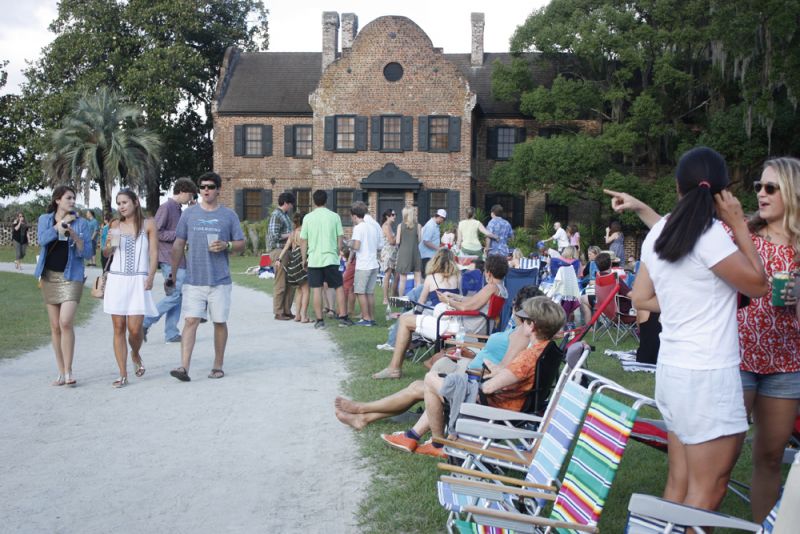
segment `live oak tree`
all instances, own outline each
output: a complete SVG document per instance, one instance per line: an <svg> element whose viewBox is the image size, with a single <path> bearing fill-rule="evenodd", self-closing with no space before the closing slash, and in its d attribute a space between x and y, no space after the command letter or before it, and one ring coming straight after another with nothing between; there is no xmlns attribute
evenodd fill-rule
<svg viewBox="0 0 800 534"><path fill-rule="evenodd" d="M245 50L265 49L268 43L267 12L261 0L228 0L224 2L198 2L191 0L61 0L57 17L49 27L57 36L26 73L27 81L23 86L23 98L36 115L26 143L34 154L43 154L48 146L43 131L57 127L79 94L104 86L119 92L144 110L144 125L163 141L162 160L152 183L145 184L148 208L152 211L158 206L159 189L168 189L171 182L179 176L196 176L212 167L212 132L211 100L225 51L232 44ZM36 175L28 177L33 183Z"/></svg>
<svg viewBox="0 0 800 534"><path fill-rule="evenodd" d="M564 128L547 138L536 138L516 147L509 162L494 166L491 179L495 187L512 192L546 188L556 199L599 198L602 186L636 190L653 204L669 208L676 197L669 176L681 152L700 143L716 148L727 158L735 184L748 187L767 156L800 153L800 123L796 109L800 86L800 33L797 24L800 0L746 0L728 3L722 0L553 0L546 6L532 13L511 39L511 52L541 52L536 61L548 61L558 74L550 87L533 87L529 55L518 55L510 65L496 64L493 75L493 95L501 100L520 100L520 111L540 121L601 120L602 132L593 137ZM752 193L741 197L752 205ZM648 186L636 188L644 180Z"/></svg>

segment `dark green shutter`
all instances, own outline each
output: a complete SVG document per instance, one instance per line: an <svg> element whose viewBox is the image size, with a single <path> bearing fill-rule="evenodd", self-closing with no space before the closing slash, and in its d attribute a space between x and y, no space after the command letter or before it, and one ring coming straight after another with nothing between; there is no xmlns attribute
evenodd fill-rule
<svg viewBox="0 0 800 534"><path fill-rule="evenodd" d="M262 189L261 192L261 220L269 218L270 214L269 210L272 203L272 190Z"/></svg>
<svg viewBox="0 0 800 534"><path fill-rule="evenodd" d="M241 125L235 125L234 128L234 156L244 156L244 127Z"/></svg>
<svg viewBox="0 0 800 534"><path fill-rule="evenodd" d="M371 150L375 151L379 151L382 147L381 138L381 116L371 116L370 135L370 146Z"/></svg>
<svg viewBox="0 0 800 534"><path fill-rule="evenodd" d="M447 207L448 219L449 219L455 222L458 222L460 218L459 214L460 206L460 192L456 190L448 190L447 195Z"/></svg>
<svg viewBox="0 0 800 534"><path fill-rule="evenodd" d="M331 189L326 189L327 197L326 207L330 210L335 212L336 210L335 197L335 190Z"/></svg>
<svg viewBox="0 0 800 534"><path fill-rule="evenodd" d="M403 151L413 151L413 117L409 116L403 116L401 124L401 147Z"/></svg>
<svg viewBox="0 0 800 534"><path fill-rule="evenodd" d="M362 201L366 203L368 198L368 192L365 190L359 189L357 189L353 191L353 202L355 202Z"/></svg>
<svg viewBox="0 0 800 534"><path fill-rule="evenodd" d="M513 200L513 204L514 214L513 219L510 223L515 227L520 227L524 225L524 214L525 196L515 196Z"/></svg>
<svg viewBox="0 0 800 534"><path fill-rule="evenodd" d="M290 125L284 125L284 156L289 157L294 156L294 126Z"/></svg>
<svg viewBox="0 0 800 534"><path fill-rule="evenodd" d="M357 116L355 119L355 147L356 151L364 151L368 149L367 141L368 117L364 116Z"/></svg>
<svg viewBox="0 0 800 534"><path fill-rule="evenodd" d="M516 136L515 143L523 143L527 140L527 135L526 128L522 127L516 129Z"/></svg>
<svg viewBox="0 0 800 534"><path fill-rule="evenodd" d="M244 221L244 191L240 189L235 190L235 211L238 216L240 220Z"/></svg>
<svg viewBox="0 0 800 534"><path fill-rule="evenodd" d="M273 129L272 125L262 125L262 156L272 156L273 152L273 136L272 138Z"/></svg>
<svg viewBox="0 0 800 534"><path fill-rule="evenodd" d="M430 192L426 190L419 190L417 195L418 217L418 222L423 225L427 222L430 217L429 210L430 212Z"/></svg>
<svg viewBox="0 0 800 534"><path fill-rule="evenodd" d="M428 132L428 116L418 116L418 151L429 151Z"/></svg>
<svg viewBox="0 0 800 534"><path fill-rule="evenodd" d="M335 116L326 116L324 119L324 150L329 151L333 151L335 148Z"/></svg>
<svg viewBox="0 0 800 534"><path fill-rule="evenodd" d="M487 159L492 160L497 160L498 138L498 128L492 127L487 129L487 151L486 155Z"/></svg>
<svg viewBox="0 0 800 534"><path fill-rule="evenodd" d="M461 150L461 117L449 117L448 140L448 150L451 152L457 152Z"/></svg>

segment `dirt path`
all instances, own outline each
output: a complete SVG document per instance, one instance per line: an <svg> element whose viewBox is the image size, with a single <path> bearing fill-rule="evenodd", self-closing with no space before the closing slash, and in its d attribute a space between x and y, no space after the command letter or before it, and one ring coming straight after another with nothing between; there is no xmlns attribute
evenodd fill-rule
<svg viewBox="0 0 800 534"><path fill-rule="evenodd" d="M328 336L306 324L273 321L269 295L235 285L224 379L206 379L213 359L213 331L208 323L199 328L189 383L178 382L167 373L179 363L179 344L163 344L163 322L154 326L142 352L147 374L138 380L130 369L131 386L117 390L110 386L116 376L110 319L99 307L87 323L78 329L75 370L78 388L50 387L57 370L49 345L9 361L0 360L0 495L0 530L4 532L245 532L351 532L357 530L354 515L369 473L359 464L353 434L335 419L331 403L345 374L342 360ZM13 264L3 264L1 270L13 270Z"/></svg>

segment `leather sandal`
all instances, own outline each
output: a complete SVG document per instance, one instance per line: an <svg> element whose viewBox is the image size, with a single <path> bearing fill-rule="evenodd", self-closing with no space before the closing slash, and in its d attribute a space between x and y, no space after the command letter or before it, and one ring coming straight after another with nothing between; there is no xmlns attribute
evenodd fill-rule
<svg viewBox="0 0 800 534"><path fill-rule="evenodd" d="M373 373L372 378L377 380L384 379L398 379L402 377L402 373L400 369L394 369L386 368L374 374Z"/></svg>
<svg viewBox="0 0 800 534"><path fill-rule="evenodd" d="M144 366L142 361L141 356L137 356L139 361L138 362L138 363L134 361L135 372L135 376L140 378L140 377L144 376L146 370Z"/></svg>
<svg viewBox="0 0 800 534"><path fill-rule="evenodd" d="M120 388L124 387L128 385L128 381L127 377L119 377L112 383L112 387L116 388Z"/></svg>
<svg viewBox="0 0 800 534"><path fill-rule="evenodd" d="M65 377L64 378L64 384L67 386L75 386L77 382L72 373L66 373Z"/></svg>
<svg viewBox="0 0 800 534"><path fill-rule="evenodd" d="M59 374L55 380L52 383L53 386L61 386L65 385L65 376L60 374Z"/></svg>

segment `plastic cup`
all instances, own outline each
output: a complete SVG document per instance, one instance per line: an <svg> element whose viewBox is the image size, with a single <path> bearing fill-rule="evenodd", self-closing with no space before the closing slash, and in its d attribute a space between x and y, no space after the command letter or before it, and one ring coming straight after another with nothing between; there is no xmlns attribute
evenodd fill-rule
<svg viewBox="0 0 800 534"><path fill-rule="evenodd" d="M119 229L113 229L109 231L110 240L112 249L113 248L118 248L120 243L120 239L121 233Z"/></svg>
<svg viewBox="0 0 800 534"><path fill-rule="evenodd" d="M786 304L782 294L787 284L790 280L791 276L789 272L777 272L773 274L772 285L772 297L771 301L772 305L778 307L787 305Z"/></svg>
<svg viewBox="0 0 800 534"><path fill-rule="evenodd" d="M209 252L211 249L211 245L215 242L219 240L219 234L217 233L208 233L207 235L206 233Z"/></svg>

